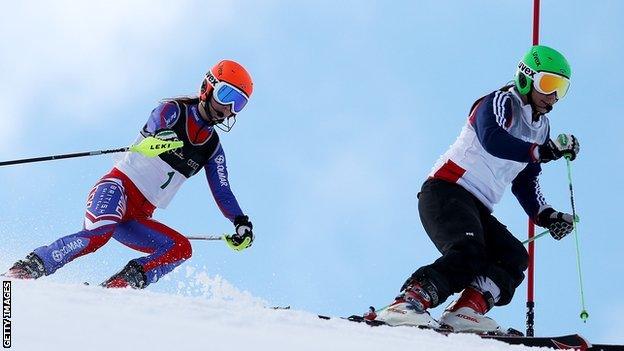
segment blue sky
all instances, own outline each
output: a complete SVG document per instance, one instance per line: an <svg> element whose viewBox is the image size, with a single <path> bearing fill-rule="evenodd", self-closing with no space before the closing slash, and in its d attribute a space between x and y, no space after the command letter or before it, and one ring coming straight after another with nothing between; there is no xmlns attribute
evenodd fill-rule
<svg viewBox="0 0 624 351"><path fill-rule="evenodd" d="M241 205L253 220L257 240L251 250L237 254L217 243L194 243L194 257L184 265L203 268L272 303L332 315L360 314L370 305L383 306L391 301L406 276L439 256L418 222L416 194L435 160L457 138L473 100L511 81L516 63L531 44L532 1L356 1L236 1L216 2L184 1L36 2L13 2L0 15L0 104L3 114L1 159L120 147L131 143L160 98L196 92L205 71L221 58L238 60L248 68L255 80L254 96L231 133L221 136L228 159L231 183ZM536 328L538 334L558 334L577 331L595 342L622 342L624 323L622 236L618 233L622 204L621 167L622 100L620 96L624 3L615 0L592 3L591 11L583 1L542 2L541 43L560 49L570 60L573 72L571 91L550 114L553 134L574 133L581 141L581 154L573 166L586 298L590 318L586 325L579 320L579 290L573 237L558 242L546 237L537 243ZM1 168L2 200L0 204L1 262L6 266L32 249L80 229L86 196L94 182L112 167L113 157L103 156ZM157 211L155 218L186 234L230 232L231 224L219 214L202 175L189 180L166 210ZM47 280L101 282L138 254L112 241L97 253L76 261ZM547 164L540 182L547 199L556 209L570 211L565 163ZM509 191L494 212L521 240L526 236L526 216ZM492 311L501 324L524 330L526 288L523 283L511 305ZM174 289L184 276L179 274L150 288L159 292Z"/></svg>

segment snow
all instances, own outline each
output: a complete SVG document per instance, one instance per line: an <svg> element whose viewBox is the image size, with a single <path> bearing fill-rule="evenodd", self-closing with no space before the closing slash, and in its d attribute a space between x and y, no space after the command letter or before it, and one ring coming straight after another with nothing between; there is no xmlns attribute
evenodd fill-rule
<svg viewBox="0 0 624 351"><path fill-rule="evenodd" d="M409 328L371 327L338 319L322 320L312 313L292 310L275 310L266 307L268 303L245 292L241 292L219 276L211 277L204 273L188 271L188 281L179 284L179 292L175 294L156 293L148 290L109 289L79 284L64 284L42 280L12 282L12 350L93 350L252 350L256 351L267 350L415 350L444 351L468 350L493 351L530 349L525 347L508 345L492 340L483 340L473 335L453 335L446 337L431 331Z"/></svg>

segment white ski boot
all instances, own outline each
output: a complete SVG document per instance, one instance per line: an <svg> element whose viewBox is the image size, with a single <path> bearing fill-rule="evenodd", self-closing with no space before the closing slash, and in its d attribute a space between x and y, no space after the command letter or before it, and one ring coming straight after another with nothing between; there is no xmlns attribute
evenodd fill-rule
<svg viewBox="0 0 624 351"><path fill-rule="evenodd" d="M384 309L372 315L367 316L364 318L371 320L381 321L390 326L420 326L432 328L437 328L441 325L431 317L427 310L432 304L432 300L430 295L419 283L414 283L405 290L402 294L395 298L394 302Z"/></svg>
<svg viewBox="0 0 624 351"><path fill-rule="evenodd" d="M441 325L451 327L453 332L461 332L485 334L497 334L502 333L501 327L491 318L484 316L492 308L494 303L492 299L488 299L485 295L473 287L469 287L463 290L458 300L449 305L439 320Z"/></svg>

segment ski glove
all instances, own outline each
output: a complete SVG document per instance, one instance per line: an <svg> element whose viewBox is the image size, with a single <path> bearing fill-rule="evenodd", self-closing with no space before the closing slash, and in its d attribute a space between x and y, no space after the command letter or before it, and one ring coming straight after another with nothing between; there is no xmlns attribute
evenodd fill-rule
<svg viewBox="0 0 624 351"><path fill-rule="evenodd" d="M549 139L545 144L538 146L539 160L540 163L546 163L553 160L556 160L564 156L570 159L571 161L575 159L580 149L580 145L578 139L574 135L568 134L560 134L555 141Z"/></svg>
<svg viewBox="0 0 624 351"><path fill-rule="evenodd" d="M563 238L573 230L574 226L573 220L573 216L570 214L559 212L551 208L547 208L540 212L537 219L537 224L542 227L549 229L551 235L554 239L559 240Z"/></svg>
<svg viewBox="0 0 624 351"><path fill-rule="evenodd" d="M234 250L239 251L243 250L251 246L254 238L252 228L253 230L253 225L249 220L248 216L244 215L240 215L235 218L234 224L236 229L236 233L232 235L228 235L224 236L224 240L225 240L228 246Z"/></svg>

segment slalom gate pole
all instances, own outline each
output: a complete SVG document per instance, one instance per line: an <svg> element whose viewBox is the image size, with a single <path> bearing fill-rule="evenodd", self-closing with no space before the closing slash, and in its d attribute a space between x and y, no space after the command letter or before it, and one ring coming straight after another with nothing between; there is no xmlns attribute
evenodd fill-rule
<svg viewBox="0 0 624 351"><path fill-rule="evenodd" d="M589 315L586 309L585 304L581 263L579 243L578 233L577 226L577 218L575 206L573 185L572 184L571 165L569 156L565 156L567 168L567 172L569 184L569 188L571 205L572 209L574 234L575 238L577 266L579 281L581 304L581 310L580 317L585 323L589 317Z"/></svg>
<svg viewBox="0 0 624 351"><path fill-rule="evenodd" d="M535 227L533 221L529 218L528 225L528 238L529 242L528 249L529 259L527 285L527 300L526 305L527 309L526 316L526 336L534 336L534 309L535 305L534 296L534 281L535 259L535 245L534 241ZM533 0L533 33L532 41L533 45L539 45L539 27L540 5L540 0Z"/></svg>

